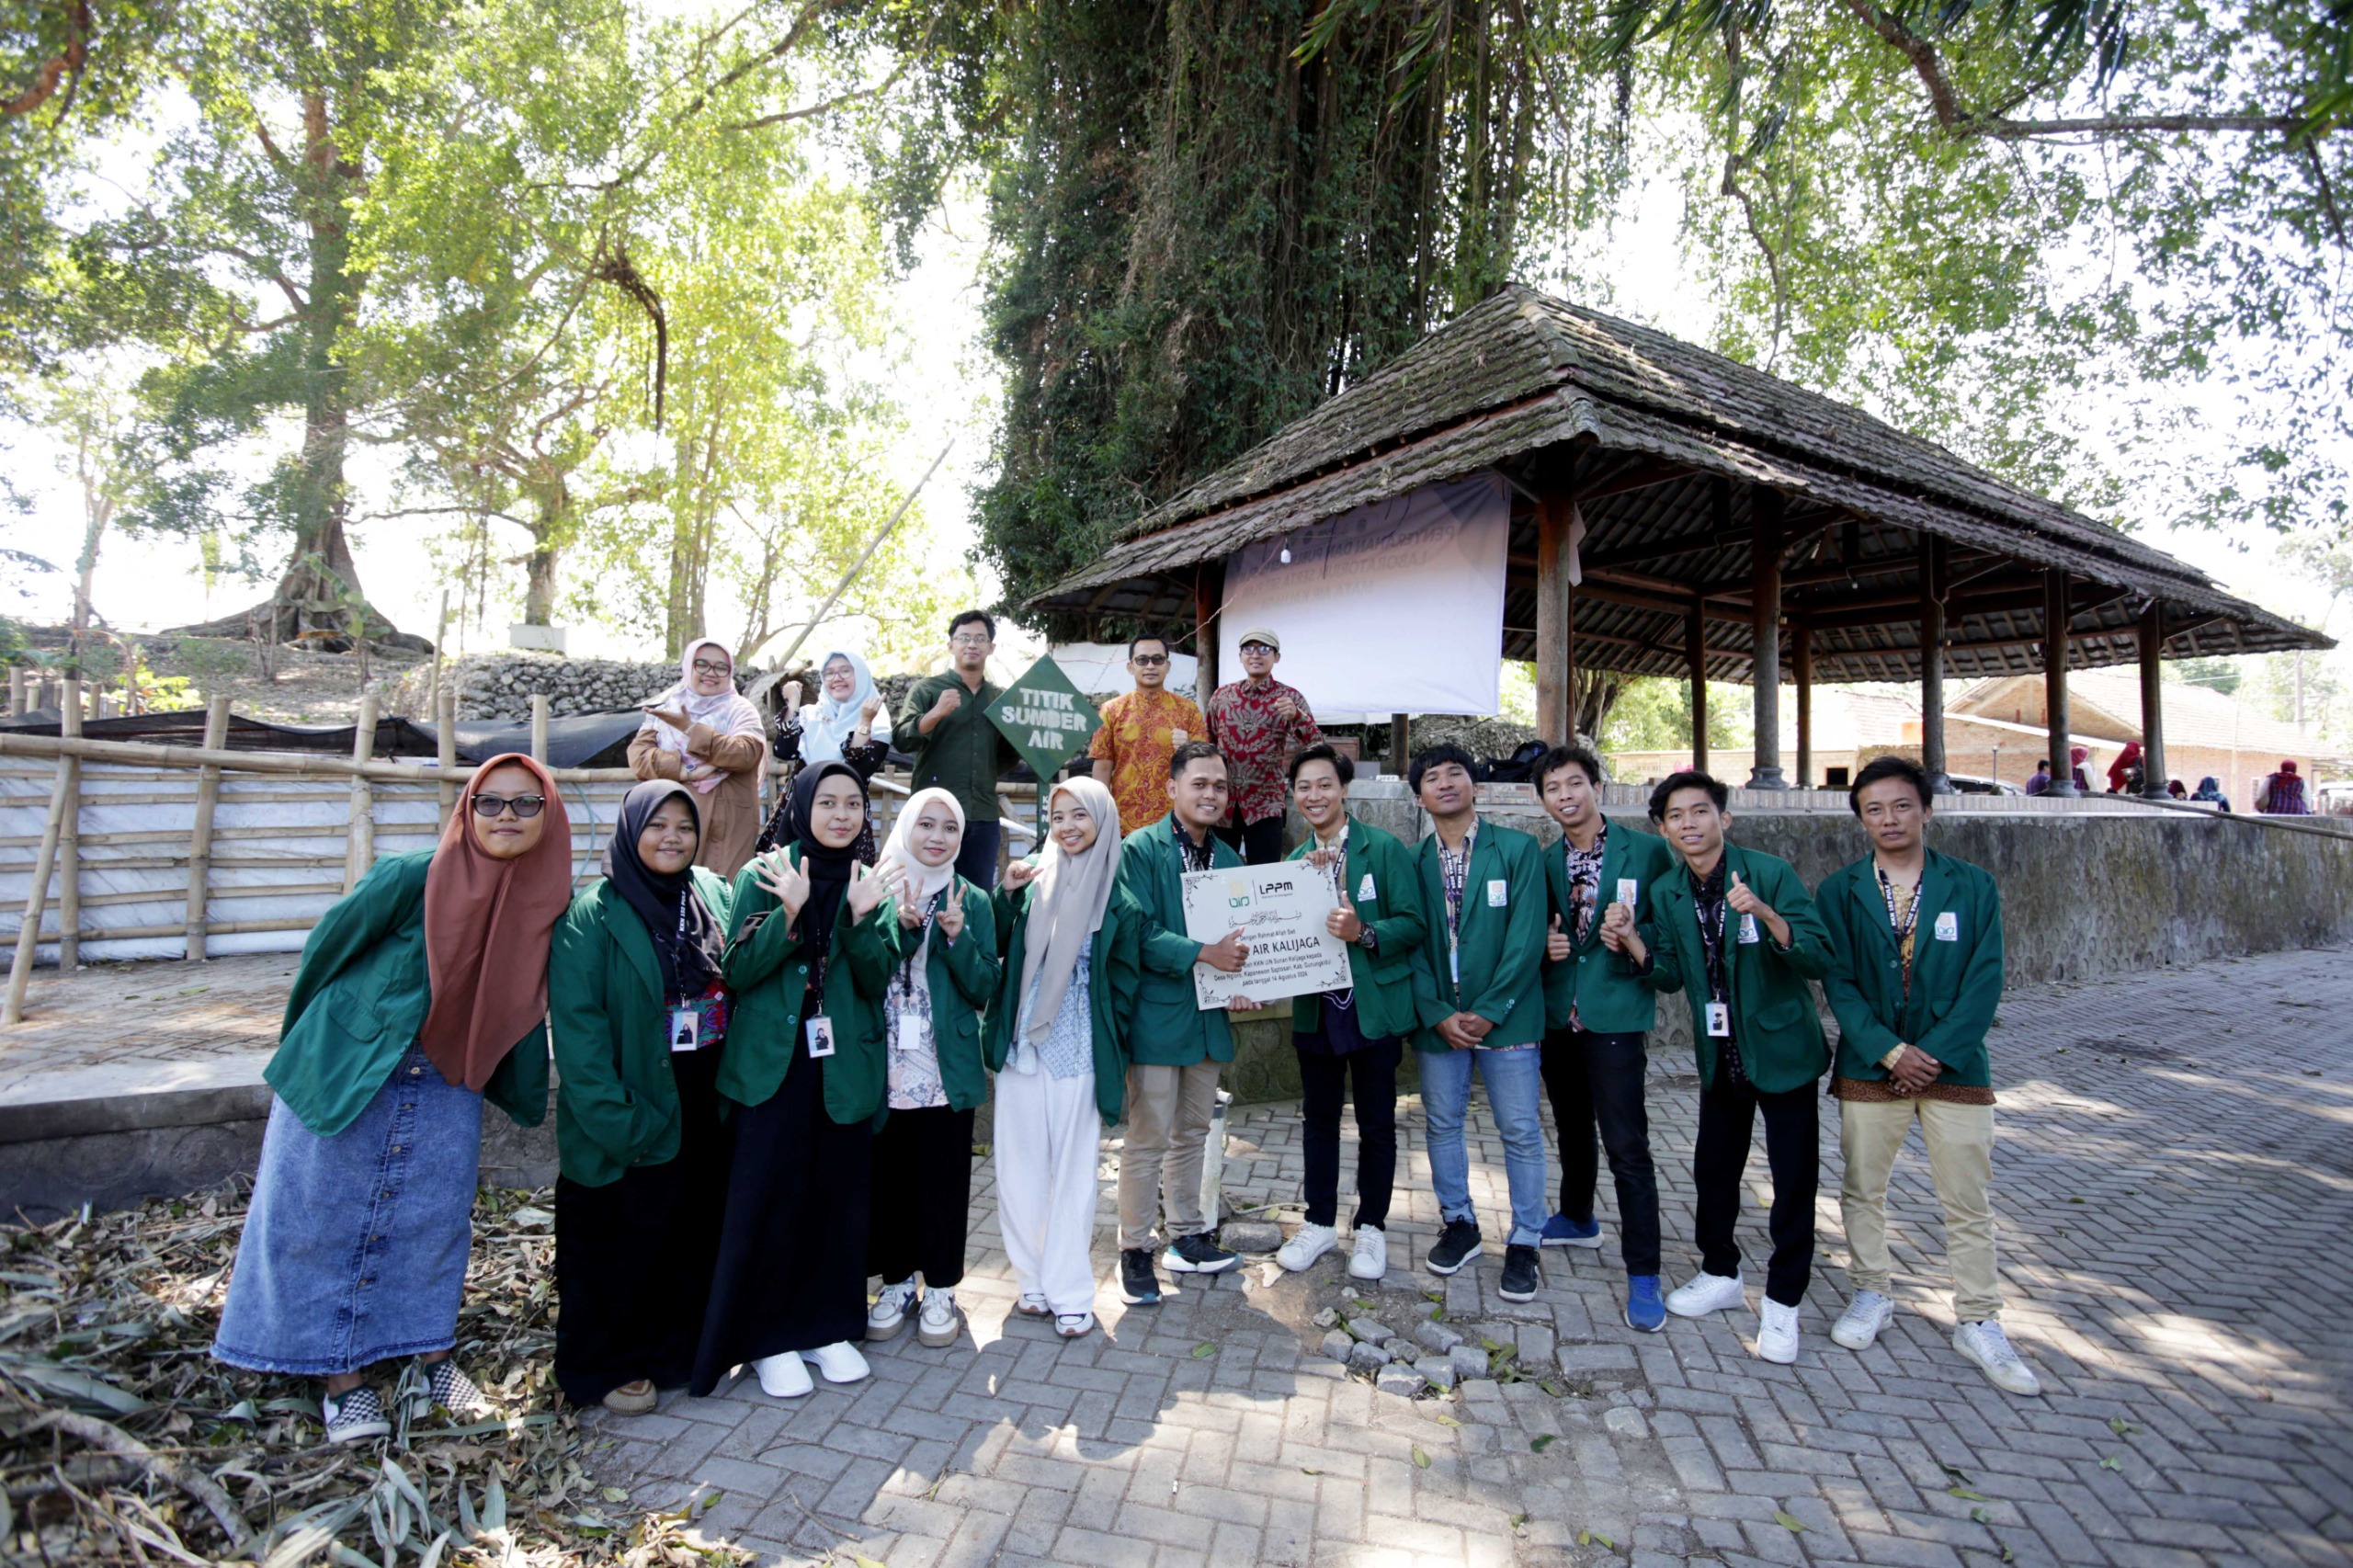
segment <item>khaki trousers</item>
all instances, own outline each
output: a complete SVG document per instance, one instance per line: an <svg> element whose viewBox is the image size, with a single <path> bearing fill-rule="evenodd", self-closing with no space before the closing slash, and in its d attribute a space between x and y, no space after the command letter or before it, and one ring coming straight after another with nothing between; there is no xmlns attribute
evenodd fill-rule
<svg viewBox="0 0 2353 1568"><path fill-rule="evenodd" d="M1221 1062L1208 1059L1185 1067L1137 1064L1129 1067L1126 1082L1126 1133L1119 1177L1120 1245L1123 1250L1155 1246L1154 1229L1164 1207L1166 1218L1165 1239L1170 1242L1211 1228L1201 1212L1200 1189L1206 1139L1215 1106Z"/></svg>
<svg viewBox="0 0 2353 1568"><path fill-rule="evenodd" d="M1854 1288L1889 1294L1893 1265L1887 1237L1886 1194L1893 1165L1915 1119L1919 1122L1946 1225L1946 1243L1959 1321L1973 1322L1998 1317L2001 1304L1995 1261L1995 1225L1989 1197L1994 1107L1958 1104L1926 1097L1888 1101L1841 1100L1841 1143L1845 1166L1841 1187L1842 1216L1851 1256L1850 1276Z"/></svg>

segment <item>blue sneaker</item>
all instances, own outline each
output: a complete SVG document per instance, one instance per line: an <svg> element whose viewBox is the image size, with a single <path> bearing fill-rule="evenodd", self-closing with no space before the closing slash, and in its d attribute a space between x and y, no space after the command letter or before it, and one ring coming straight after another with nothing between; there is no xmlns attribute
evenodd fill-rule
<svg viewBox="0 0 2353 1568"><path fill-rule="evenodd" d="M1629 1277L1627 1300L1624 1319L1629 1327L1639 1332L1654 1333L1663 1329L1666 1319L1666 1311L1662 1296L1660 1277L1655 1275Z"/></svg>
<svg viewBox="0 0 2353 1568"><path fill-rule="evenodd" d="M1575 1221L1561 1213L1555 1213L1545 1222L1541 1233L1541 1244L1547 1247L1566 1246L1597 1249L1602 1245L1600 1228L1597 1220Z"/></svg>

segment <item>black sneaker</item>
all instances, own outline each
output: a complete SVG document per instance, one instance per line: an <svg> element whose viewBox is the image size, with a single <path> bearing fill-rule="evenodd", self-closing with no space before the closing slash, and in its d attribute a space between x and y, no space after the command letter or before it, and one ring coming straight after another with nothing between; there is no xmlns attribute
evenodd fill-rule
<svg viewBox="0 0 2353 1568"><path fill-rule="evenodd" d="M1523 1244L1507 1244L1498 1292L1505 1301L1526 1301L1533 1299L1540 1282L1540 1256L1537 1246Z"/></svg>
<svg viewBox="0 0 2353 1568"><path fill-rule="evenodd" d="M1432 1272L1443 1275L1453 1275L1469 1260L1478 1256L1482 1247L1481 1231L1475 1221L1468 1220L1447 1221L1441 1235L1427 1255L1426 1265Z"/></svg>
<svg viewBox="0 0 2353 1568"><path fill-rule="evenodd" d="M1172 1272L1219 1273L1233 1267L1240 1261L1239 1255L1221 1247L1205 1233L1195 1233L1176 1238L1166 1250L1163 1261Z"/></svg>
<svg viewBox="0 0 2353 1568"><path fill-rule="evenodd" d="M1151 1250L1145 1247L1122 1250L1120 1267L1121 1299L1129 1305L1156 1305L1161 1301L1161 1290Z"/></svg>

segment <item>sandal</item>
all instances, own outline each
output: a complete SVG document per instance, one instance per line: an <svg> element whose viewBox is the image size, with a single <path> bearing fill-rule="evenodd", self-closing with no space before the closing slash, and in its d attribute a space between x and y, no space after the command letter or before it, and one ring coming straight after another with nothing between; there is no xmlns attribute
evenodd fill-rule
<svg viewBox="0 0 2353 1568"><path fill-rule="evenodd" d="M1058 1314L1055 1320L1055 1331L1062 1338L1072 1339L1081 1337L1091 1332L1095 1326L1095 1318L1091 1312Z"/></svg>

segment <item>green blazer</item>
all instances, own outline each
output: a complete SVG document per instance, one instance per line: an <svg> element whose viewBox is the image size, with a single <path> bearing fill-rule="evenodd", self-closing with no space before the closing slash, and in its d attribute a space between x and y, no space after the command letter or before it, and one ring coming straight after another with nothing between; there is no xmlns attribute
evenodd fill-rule
<svg viewBox="0 0 2353 1568"><path fill-rule="evenodd" d="M1818 907L1830 938L1832 961L1824 988L1841 1032L1836 1072L1849 1079L1881 1080L1888 1075L1878 1061L1899 1043L1913 1044L1944 1063L1938 1083L1990 1088L1990 1059L1985 1040L2004 989L2004 939L1998 888L1988 871L1929 848L1917 895L1912 984L1906 999L1897 947L1870 855L1831 873L1817 891Z"/></svg>
<svg viewBox="0 0 2353 1568"><path fill-rule="evenodd" d="M1565 1029L1574 1008L1583 1028L1593 1033L1646 1033L1655 1023L1655 994L1610 959L1614 956L1600 941L1601 914L1616 900L1619 882L1631 879L1637 884L1633 904L1638 919L1647 910L1654 887L1673 871L1677 859L1663 838L1612 821L1608 825L1598 888L1598 910L1583 941L1576 941L1576 907L1570 892L1564 843L1557 842L1541 849L1549 900L1548 920L1558 915L1562 930L1572 937L1572 956L1559 963L1546 959L1543 969L1548 1028Z"/></svg>
<svg viewBox="0 0 2353 1568"><path fill-rule="evenodd" d="M659 959L642 918L606 881L577 894L555 931L550 960L551 1015L557 1068L557 1145L562 1174L585 1187L608 1186L634 1165L661 1165L677 1156L681 1132L679 1100L668 1047L666 999ZM697 866L692 872L697 890L723 929L729 918L731 886L714 873Z"/></svg>
<svg viewBox="0 0 2353 1568"><path fill-rule="evenodd" d="M789 927L775 896L759 884L748 865L735 878L730 900L734 930L724 960L723 978L732 997L729 1032L716 1083L722 1096L740 1106L759 1106L778 1092L790 1070L809 1065L801 1010L809 982L810 954L799 937L797 921ZM847 1125L869 1119L881 1108L888 1083L881 1002L889 976L886 950L878 944L846 942L849 922L847 908L837 912L826 962L825 1013L833 1024L835 1049L824 1072L825 1108L834 1122ZM866 917L870 923L892 917L887 899ZM799 846L785 850L791 864L800 864Z"/></svg>
<svg viewBox="0 0 2353 1568"><path fill-rule="evenodd" d="M925 960L933 1040L949 1103L957 1111L977 1108L988 1093L983 1060L983 1014L996 994L1002 967L992 894L960 876L965 928L954 942L935 938ZM879 952L860 955L864 962L881 961L892 981L922 943L922 928L909 930L899 922L895 898L873 917L853 927L847 939L853 955L870 946Z"/></svg>
<svg viewBox="0 0 2353 1568"><path fill-rule="evenodd" d="M1377 953L1351 945L1348 957L1360 1029L1370 1040L1408 1036L1416 1027L1412 957L1428 937L1428 926L1420 905L1412 855L1393 835L1358 821L1348 816L1344 887L1360 918L1374 933ZM1321 1026L1321 996L1308 994L1292 999L1293 1029L1312 1032ZM1288 858L1299 861L1314 846L1313 835Z"/></svg>
<svg viewBox="0 0 2353 1568"><path fill-rule="evenodd" d="M306 1127L322 1137L336 1135L357 1119L415 1040L431 1006L422 896L433 852L428 849L381 858L310 932L283 1015L280 1045L265 1070L265 1079ZM543 1022L534 1025L495 1069L484 1090L485 1098L521 1126L538 1126L545 1118L549 1086L547 1031ZM528 983L537 977L513 976L515 983Z"/></svg>
<svg viewBox="0 0 2353 1568"><path fill-rule="evenodd" d="M1414 952L1413 970L1419 1023L1413 1043L1420 1051L1441 1053L1451 1049L1433 1026L1458 1010L1474 1013L1494 1024L1485 1042L1491 1047L1535 1043L1544 1035L1546 1011L1540 969L1549 915L1537 841L1529 834L1478 819L1459 925L1460 994L1450 975L1444 886L1436 833L1423 838L1414 851L1419 905L1427 912L1428 939Z"/></svg>
<svg viewBox="0 0 2353 1568"><path fill-rule="evenodd" d="M1726 968L1733 1035L1746 1075L1760 1092L1780 1093L1817 1081L1828 1066L1828 1052L1810 981L1826 973L1829 959L1827 933L1801 880L1786 860L1729 844L1724 846L1730 869L1790 926L1791 947L1784 953L1759 923L1755 942L1740 941L1744 917L1728 912ZM1652 961L1641 978L1655 992L1684 991L1689 1006L1701 1083L1715 1084L1717 1041L1705 1032L1708 990L1704 953L1688 871L1680 869L1658 881L1646 922L1637 922Z"/></svg>
<svg viewBox="0 0 2353 1568"><path fill-rule="evenodd" d="M1117 886L1140 911L1142 979L1131 1026L1125 1036L1132 1062L1142 1064L1187 1066L1207 1060L1232 1062L1234 1052L1227 1013L1222 1008L1202 1009L1199 1005L1192 971L1203 944L1187 937L1181 893L1182 855L1175 835L1181 831L1173 813L1124 837ZM1232 847L1213 833L1210 836L1212 869L1242 867L1243 861Z"/></svg>
<svg viewBox="0 0 2353 1568"><path fill-rule="evenodd" d="M1089 1001L1097 1107L1106 1127L1117 1123L1123 1113L1129 1021L1135 1016L1136 1000L1142 979L1141 949L1143 917L1131 900L1115 890L1089 948L1090 977ZM1008 1056L1022 999L1018 995L1026 956L1027 926L1032 888L999 890L994 894L999 928L1006 933L1002 983L987 1025L987 1066L1000 1074Z"/></svg>

